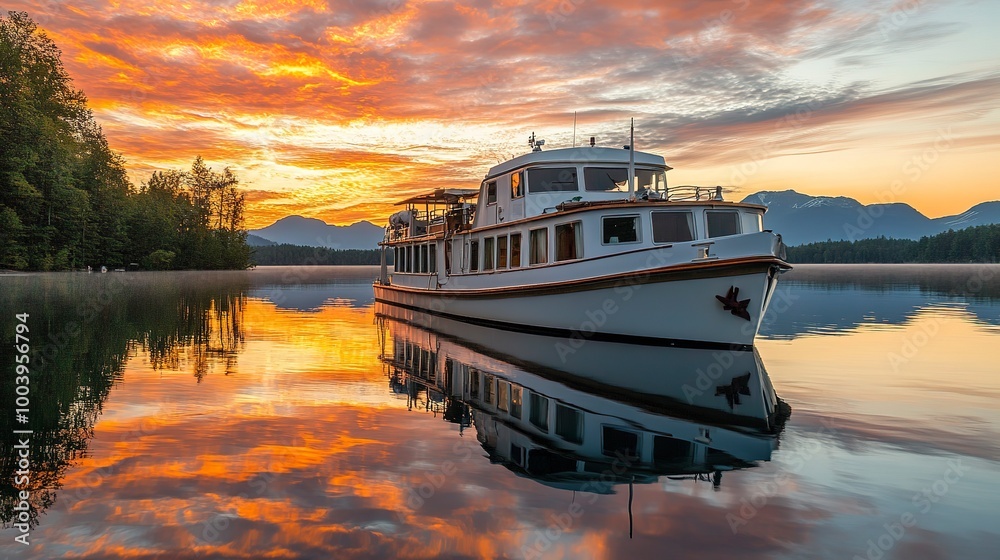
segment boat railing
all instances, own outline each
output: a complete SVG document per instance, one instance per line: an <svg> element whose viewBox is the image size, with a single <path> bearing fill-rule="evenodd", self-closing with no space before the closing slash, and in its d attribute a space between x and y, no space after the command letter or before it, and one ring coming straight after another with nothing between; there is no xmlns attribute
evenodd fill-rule
<svg viewBox="0 0 1000 560"><path fill-rule="evenodd" d="M667 188L667 200L675 201L696 200L694 201L707 200L723 200L722 194L727 190L720 186L710 187L691 185L681 185Z"/></svg>
<svg viewBox="0 0 1000 560"><path fill-rule="evenodd" d="M437 208L422 210L414 208L408 209L406 219L391 222L386 231L386 240L391 242L412 238L456 232L471 228L475 206L470 204L456 204L446 208Z"/></svg>

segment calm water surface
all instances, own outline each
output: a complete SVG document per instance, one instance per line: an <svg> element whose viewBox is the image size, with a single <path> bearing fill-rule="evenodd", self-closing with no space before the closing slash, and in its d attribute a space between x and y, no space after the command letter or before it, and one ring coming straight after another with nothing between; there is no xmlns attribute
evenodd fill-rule
<svg viewBox="0 0 1000 560"><path fill-rule="evenodd" d="M0 276L0 411L0 555L12 558L733 558L999 558L1000 537L1000 266L801 266L784 277L753 353L686 351L588 342L577 348L562 341L437 322L376 308L370 284L375 268L264 268L245 273L143 273ZM32 365L28 424L16 422L15 348L16 313L28 313ZM30 429L30 483L16 487L18 429ZM28 546L15 542L23 489L30 491ZM786 405L765 402L769 385Z"/></svg>

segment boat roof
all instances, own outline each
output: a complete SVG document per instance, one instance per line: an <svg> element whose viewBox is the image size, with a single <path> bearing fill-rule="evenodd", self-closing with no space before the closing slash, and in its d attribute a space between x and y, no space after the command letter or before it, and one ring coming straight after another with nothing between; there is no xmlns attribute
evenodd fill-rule
<svg viewBox="0 0 1000 560"><path fill-rule="evenodd" d="M629 149L584 146L551 150L533 151L499 164L491 168L487 174L487 179L531 164L556 164L560 163L569 164L604 164L627 165L629 161ZM662 156L645 152L635 151L634 162L638 165L649 165L671 169L666 163Z"/></svg>
<svg viewBox="0 0 1000 560"><path fill-rule="evenodd" d="M397 202L396 205L420 203L431 204L453 204L465 199L474 198L479 195L479 189L465 189L450 188L446 189L437 189L432 192L411 197Z"/></svg>

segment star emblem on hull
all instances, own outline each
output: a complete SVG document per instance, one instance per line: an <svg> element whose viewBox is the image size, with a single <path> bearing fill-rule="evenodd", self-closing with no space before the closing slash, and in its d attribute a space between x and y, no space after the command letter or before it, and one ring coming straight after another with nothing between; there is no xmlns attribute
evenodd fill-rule
<svg viewBox="0 0 1000 560"><path fill-rule="evenodd" d="M740 395L749 396L751 393L749 387L750 372L746 373L748 374L732 378L731 382L727 385L717 386L715 394L717 396L724 395L730 408L733 409L735 405L741 404Z"/></svg>
<svg viewBox="0 0 1000 560"><path fill-rule="evenodd" d="M750 299L738 300L739 291L739 287L731 286L725 296L715 296L723 305L724 310L729 311L735 316L740 317L748 321L752 320L746 306L750 304Z"/></svg>

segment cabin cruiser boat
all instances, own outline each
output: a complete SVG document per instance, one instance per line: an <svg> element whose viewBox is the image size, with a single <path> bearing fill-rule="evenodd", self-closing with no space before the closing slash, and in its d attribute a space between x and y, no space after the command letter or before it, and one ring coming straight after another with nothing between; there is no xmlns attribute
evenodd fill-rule
<svg viewBox="0 0 1000 560"><path fill-rule="evenodd" d="M377 303L376 308L382 343L381 356L392 391L406 398L410 409L431 411L464 430L473 426L478 440L493 462L548 486L602 494L612 492L616 483L654 483L661 477L701 478L719 485L722 472L750 467L770 459L790 410L776 397L756 350L731 352L732 359L719 361L722 351L644 346L645 352L636 357L633 345L595 341L588 345L589 353L572 354L566 361L551 358L551 337L491 329ZM634 387L626 370L636 370L648 378L663 379L642 391ZM699 384L699 377L718 368L710 387ZM517 348L516 358L498 348ZM745 390L732 391L732 378ZM683 386L702 388L689 394Z"/></svg>
<svg viewBox="0 0 1000 560"><path fill-rule="evenodd" d="M392 215L384 233L382 271L374 286L376 301L479 325L582 341L626 342L659 346L748 350L752 346L780 272L789 269L781 236L763 229L765 206L723 201L721 188L667 187L666 172L671 169L660 156L635 150L588 146L543 151L532 134L532 151L491 168L478 189L440 189L399 202L406 208ZM385 253L392 252L393 266L390 274Z"/></svg>

